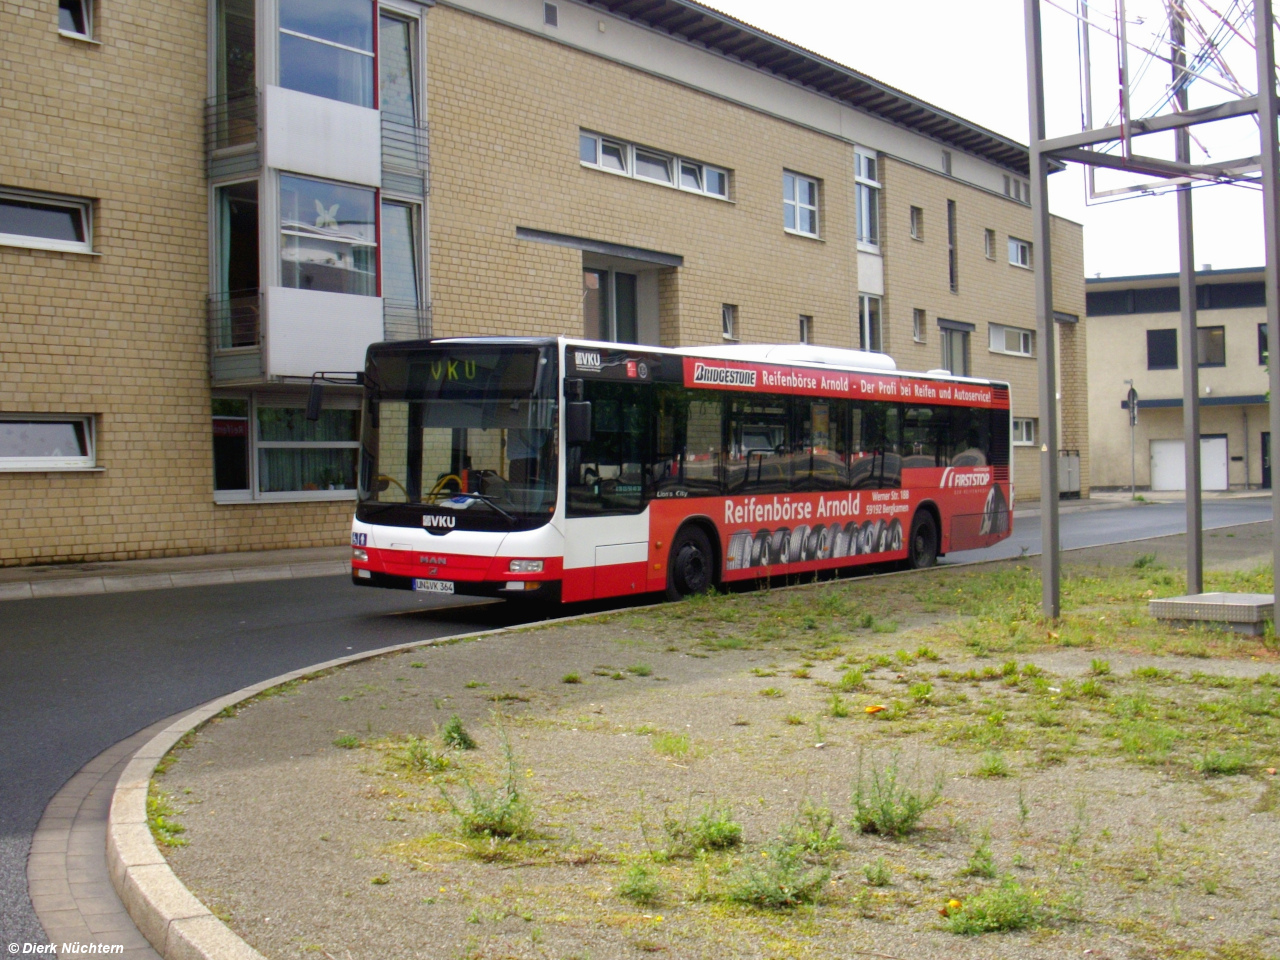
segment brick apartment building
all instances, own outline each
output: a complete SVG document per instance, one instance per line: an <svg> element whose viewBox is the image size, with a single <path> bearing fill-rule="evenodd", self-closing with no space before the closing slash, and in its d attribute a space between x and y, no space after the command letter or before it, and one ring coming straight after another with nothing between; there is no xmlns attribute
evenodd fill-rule
<svg viewBox="0 0 1280 960"><path fill-rule="evenodd" d="M330 389L320 421L304 419L305 382L315 370L357 370L370 341L478 334L567 334L657 344L800 341L889 352L903 370L939 368L1011 382L1015 423L1014 480L1022 497L1038 494L1034 309L1026 148L891 88L688 0L163 0L0 0L0 127L0 495L5 521L0 564L109 559L342 543L351 517L357 442L357 397ZM1083 492L1090 484L1081 227L1053 222L1064 448L1080 450Z"/></svg>

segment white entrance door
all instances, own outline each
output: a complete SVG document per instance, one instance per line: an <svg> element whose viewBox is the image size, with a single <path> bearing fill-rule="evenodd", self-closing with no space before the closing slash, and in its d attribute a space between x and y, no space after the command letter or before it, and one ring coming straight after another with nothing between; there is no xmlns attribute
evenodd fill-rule
<svg viewBox="0 0 1280 960"><path fill-rule="evenodd" d="M1157 491L1186 490L1185 476L1184 440L1152 440L1151 445L1151 488ZM1228 455L1226 437L1201 437L1201 490L1228 490L1227 471Z"/></svg>

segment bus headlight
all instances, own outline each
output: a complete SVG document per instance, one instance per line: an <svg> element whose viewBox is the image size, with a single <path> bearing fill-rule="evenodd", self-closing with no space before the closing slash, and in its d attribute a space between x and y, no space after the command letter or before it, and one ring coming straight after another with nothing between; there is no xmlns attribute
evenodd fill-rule
<svg viewBox="0 0 1280 960"><path fill-rule="evenodd" d="M366 562L368 561L368 555L366 550L358 548L353 548L353 560L357 561Z"/></svg>
<svg viewBox="0 0 1280 960"><path fill-rule="evenodd" d="M526 560L514 559L509 562L508 569L510 573L542 573L544 566L544 560Z"/></svg>

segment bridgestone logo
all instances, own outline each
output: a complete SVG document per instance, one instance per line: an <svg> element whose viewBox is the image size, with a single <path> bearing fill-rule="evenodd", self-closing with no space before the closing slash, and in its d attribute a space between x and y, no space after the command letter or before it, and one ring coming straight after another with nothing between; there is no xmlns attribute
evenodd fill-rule
<svg viewBox="0 0 1280 960"><path fill-rule="evenodd" d="M456 518L452 516L430 515L423 515L423 527L454 528L456 524Z"/></svg>
<svg viewBox="0 0 1280 960"><path fill-rule="evenodd" d="M696 363L693 378L693 383L726 386L742 386L754 388L757 382L757 371L749 370L709 366L702 363Z"/></svg>

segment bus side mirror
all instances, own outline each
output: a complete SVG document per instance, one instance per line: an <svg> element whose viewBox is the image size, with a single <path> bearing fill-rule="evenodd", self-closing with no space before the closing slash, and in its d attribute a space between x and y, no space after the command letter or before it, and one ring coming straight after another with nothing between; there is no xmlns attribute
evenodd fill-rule
<svg viewBox="0 0 1280 960"><path fill-rule="evenodd" d="M566 403L566 442L571 444L589 442L592 438L592 406L590 402L577 401Z"/></svg>
<svg viewBox="0 0 1280 960"><path fill-rule="evenodd" d="M567 401L583 401L585 393L585 384L583 379L579 378L567 378L564 382L564 394Z"/></svg>
<svg viewBox="0 0 1280 960"><path fill-rule="evenodd" d="M308 421L314 422L319 420L322 407L324 387L323 383L313 380L310 386L307 402L305 416Z"/></svg>

